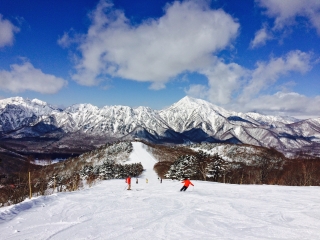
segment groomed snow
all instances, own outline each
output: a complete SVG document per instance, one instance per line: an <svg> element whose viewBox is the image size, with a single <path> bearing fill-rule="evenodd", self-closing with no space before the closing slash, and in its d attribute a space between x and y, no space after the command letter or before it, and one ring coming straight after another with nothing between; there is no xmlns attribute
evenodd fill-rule
<svg viewBox="0 0 320 240"><path fill-rule="evenodd" d="M111 180L99 182L91 188L80 191L56 194L44 197L37 197L12 206L0 209L0 239L148 239L260 239L300 239L319 239L320 233L320 210L319 206L320 194L319 187L296 187L253 185L239 185L221 184L209 182L193 181L195 188L191 187L185 192L178 192L182 184L178 181L164 180L161 185L152 169L153 165L156 161L145 149L142 143L133 143L133 151L128 162L141 162L147 169L137 185L133 178L132 191L125 190L126 185L124 180ZM149 178L149 183L145 183L145 178Z"/></svg>
<svg viewBox="0 0 320 240"><path fill-rule="evenodd" d="M133 148L133 150L129 157L128 161L125 162L126 164L137 163L141 162L144 168L144 172L141 174L140 179L141 177L144 181L148 178L148 183L153 183L158 180L158 176L153 169L154 165L158 162L157 161L147 150L146 152L146 146L140 142L132 142Z"/></svg>

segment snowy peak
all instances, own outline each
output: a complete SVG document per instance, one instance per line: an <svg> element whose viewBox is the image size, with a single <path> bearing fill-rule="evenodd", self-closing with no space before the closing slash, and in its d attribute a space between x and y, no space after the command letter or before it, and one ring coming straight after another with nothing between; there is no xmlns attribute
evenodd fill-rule
<svg viewBox="0 0 320 240"><path fill-rule="evenodd" d="M39 137L39 131L33 132L33 126L41 125L42 132L49 133L53 128L66 133L73 133L77 132L111 139L129 139L140 137L153 142L185 143L190 142L223 142L242 143L270 147L274 147L283 152L300 150L305 147L317 149L313 151L320 152L320 118L301 121L295 119L272 116L267 116L256 113L240 113L229 111L203 100L186 96L166 109L159 111L153 110L147 107L140 107L134 108L118 105L99 108L90 104L75 104L63 110L57 109L38 99L28 100L18 97L0 100L0 136L21 138L22 137Z"/></svg>
<svg viewBox="0 0 320 240"><path fill-rule="evenodd" d="M23 99L22 97L11 97L13 98L9 98L1 100L0 101L0 111L2 110L8 106L18 106L19 108L23 108L30 112L34 113L36 115L50 114L51 112L57 110L61 110L59 109L54 107L40 100L36 99L31 100L27 99Z"/></svg>
<svg viewBox="0 0 320 240"><path fill-rule="evenodd" d="M224 113L228 116L228 112L224 109L213 104L208 102L201 99L191 98L193 97L186 96L168 108L163 111L170 111L179 110L177 111L184 110L194 110L198 109L199 113L201 111L209 112L207 111L213 111L211 110L221 113L219 114Z"/></svg>
<svg viewBox="0 0 320 240"><path fill-rule="evenodd" d="M22 127L33 126L44 119L56 112L61 112L61 110L50 105L44 102L37 99L30 100L28 99L24 99L20 97L7 98L9 99L0 100L0 131L7 132L16 130Z"/></svg>
<svg viewBox="0 0 320 240"><path fill-rule="evenodd" d="M179 101L168 108L159 112L160 116L177 132L182 132L189 131L193 129L203 129L205 133L210 135L219 133L219 129L226 129L223 127L229 124L227 118L233 114L232 112L229 112L224 109L217 106L206 101L189 97L185 97Z"/></svg>
<svg viewBox="0 0 320 240"><path fill-rule="evenodd" d="M201 99L197 99L187 96L183 98L177 102L173 104L170 108L181 108L190 107L194 107L198 106L199 103L197 102Z"/></svg>
<svg viewBox="0 0 320 240"><path fill-rule="evenodd" d="M99 108L90 104L75 104L71 106L66 108L65 111L71 113L87 111L88 113L88 111L92 112L100 110L98 109Z"/></svg>
<svg viewBox="0 0 320 240"><path fill-rule="evenodd" d="M34 105L45 106L47 105L47 103L37 99L33 99L32 101L31 99L31 103L36 104Z"/></svg>
<svg viewBox="0 0 320 240"><path fill-rule="evenodd" d="M288 117L272 116L264 115L256 113L250 112L251 113L246 113L246 115L263 125L267 125L272 126L280 124L278 123L285 124L290 124L299 121L299 120L292 117Z"/></svg>
<svg viewBox="0 0 320 240"><path fill-rule="evenodd" d="M13 97L9 98L0 100L0 108L4 108L6 105L11 104L22 104L24 101L25 100L21 97Z"/></svg>

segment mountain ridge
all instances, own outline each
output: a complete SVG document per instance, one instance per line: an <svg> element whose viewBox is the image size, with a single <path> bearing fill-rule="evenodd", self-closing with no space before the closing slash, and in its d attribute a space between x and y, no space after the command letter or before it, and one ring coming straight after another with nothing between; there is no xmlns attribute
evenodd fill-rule
<svg viewBox="0 0 320 240"><path fill-rule="evenodd" d="M17 97L0 100L0 139L33 137L38 138L57 135L61 137L61 132L65 135L77 132L85 135L104 137L112 139L129 139L140 138L157 143L180 143L178 144L197 142L224 142L241 143L274 148L288 155L307 149L312 149L314 155L320 155L320 118L316 118L301 120L289 117L269 116L256 113L243 113L226 110L204 100L186 96L177 102L162 110L156 110L142 106L135 108L120 105L106 106L99 108L91 104L76 104L68 107L63 110L37 99L30 100Z"/></svg>

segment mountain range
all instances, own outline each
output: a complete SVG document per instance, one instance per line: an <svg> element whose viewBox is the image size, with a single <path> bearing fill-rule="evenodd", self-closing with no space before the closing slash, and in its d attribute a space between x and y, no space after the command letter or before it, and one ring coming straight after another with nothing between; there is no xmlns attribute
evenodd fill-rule
<svg viewBox="0 0 320 240"><path fill-rule="evenodd" d="M59 148L67 148L73 141L90 140L89 144L96 144L119 140L131 140L137 138L156 143L184 144L200 142L222 142L240 144L246 144L274 148L288 156L302 151L320 157L320 118L300 120L290 117L268 116L256 113L241 113L229 111L203 100L189 97L185 97L164 110L154 110L147 107L132 108L127 106L106 106L99 108L90 104L78 104L62 109L57 108L37 99L30 100L19 97L14 97L0 100L0 141L11 139L18 140L33 139L37 141L48 139L54 139L54 147Z"/></svg>

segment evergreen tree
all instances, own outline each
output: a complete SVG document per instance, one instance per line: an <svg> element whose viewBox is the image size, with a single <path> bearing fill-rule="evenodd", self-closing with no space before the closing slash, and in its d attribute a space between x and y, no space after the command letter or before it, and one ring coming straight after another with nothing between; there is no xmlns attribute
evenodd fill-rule
<svg viewBox="0 0 320 240"><path fill-rule="evenodd" d="M212 161L211 159L209 166L209 176L212 176L214 181L218 181L219 178L222 177L227 168L227 162L220 156L217 153L211 157Z"/></svg>
<svg viewBox="0 0 320 240"><path fill-rule="evenodd" d="M195 157L191 155L182 155L173 163L165 176L165 177L173 179L181 179L186 177L190 178L196 176L198 172L197 167L197 162Z"/></svg>

